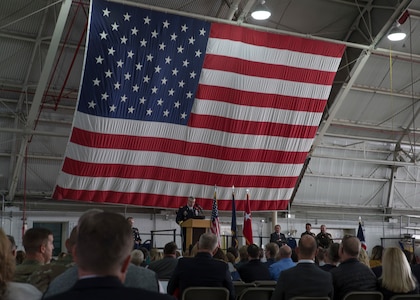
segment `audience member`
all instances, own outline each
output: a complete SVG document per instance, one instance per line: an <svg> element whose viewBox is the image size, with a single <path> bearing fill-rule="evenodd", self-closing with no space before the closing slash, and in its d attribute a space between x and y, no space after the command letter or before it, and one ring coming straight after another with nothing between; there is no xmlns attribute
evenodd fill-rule
<svg viewBox="0 0 420 300"><path fill-rule="evenodd" d="M339 250L340 244L336 243L334 243L330 245L325 254L325 264L322 266L320 266L321 269L325 271L329 271L334 268L336 267L339 262Z"/></svg>
<svg viewBox="0 0 420 300"><path fill-rule="evenodd" d="M354 236L345 236L339 248L340 264L337 268L334 268L330 271L333 277L334 291L334 299L338 300L343 299L347 293L355 291L372 291L376 290L376 277L369 267L365 265L358 260L358 256L361 248L360 240Z"/></svg>
<svg viewBox="0 0 420 300"><path fill-rule="evenodd" d="M12 242L10 242L10 236L6 236L3 230L0 227L0 295L0 299L5 300L38 300L42 298L42 293L35 287L29 284L25 283L21 283L13 282L14 271L16 267L15 259L16 245L13 246Z"/></svg>
<svg viewBox="0 0 420 300"><path fill-rule="evenodd" d="M150 248L149 254L150 258L150 262L149 265L152 262L162 259L162 253L157 249L156 248L152 248L151 250Z"/></svg>
<svg viewBox="0 0 420 300"><path fill-rule="evenodd" d="M369 266L372 268L381 265L382 257L382 256L384 249L381 245L377 245L373 247L372 250L369 262Z"/></svg>
<svg viewBox="0 0 420 300"><path fill-rule="evenodd" d="M167 290L169 294L173 295L178 289L179 293L179 297L181 300L183 292L186 288L194 286L221 287L225 287L230 291L229 300L235 300L235 295L233 286L227 263L213 259L213 255L217 249L217 237L211 233L205 233L200 236L198 244L198 252L195 257L188 257L180 258L172 276L168 284Z"/></svg>
<svg viewBox="0 0 420 300"><path fill-rule="evenodd" d="M399 294L418 294L419 290L417 282L414 275L412 274L410 265L401 249L394 247L390 247L385 250L382 259L382 274L378 282L378 287L384 297L384 300L389 300L393 296Z"/></svg>
<svg viewBox="0 0 420 300"><path fill-rule="evenodd" d="M22 250L17 250L16 253L16 264L19 265L23 263L23 262L26 258L26 253Z"/></svg>
<svg viewBox="0 0 420 300"><path fill-rule="evenodd" d="M128 217L127 220L129 223L132 229L132 234L134 243L133 245L133 249L139 249L141 245L142 240L140 236L139 229L135 227L134 226L134 221L133 217Z"/></svg>
<svg viewBox="0 0 420 300"><path fill-rule="evenodd" d="M320 234L319 232L316 236L316 239L318 246L325 249L329 247L333 242L333 241L332 237L330 233L326 232L326 224L325 226L324 224L320 226Z"/></svg>
<svg viewBox="0 0 420 300"><path fill-rule="evenodd" d="M237 261L239 256L239 252L238 248L233 247L229 247L227 250L227 253L232 253L232 254L235 258L235 264L236 262Z"/></svg>
<svg viewBox="0 0 420 300"><path fill-rule="evenodd" d="M53 300L59 300L76 299L81 300L86 299L93 300L137 298L150 299L172 299L170 296L161 294L143 289L125 287L123 283L127 274L128 267L130 264L130 254L133 244L132 231L129 224L124 217L116 213L104 212L100 212L92 215L79 223L77 241L75 249L75 259L77 263L79 280L66 292L47 298Z"/></svg>
<svg viewBox="0 0 420 300"><path fill-rule="evenodd" d="M141 250L135 249L131 251L131 263L136 266L141 267L144 260L144 254Z"/></svg>
<svg viewBox="0 0 420 300"><path fill-rule="evenodd" d="M278 244L279 248L280 247L288 242L287 241L285 236L282 232L281 234L281 227L278 223L274 228L274 232L270 234L270 242Z"/></svg>
<svg viewBox="0 0 420 300"><path fill-rule="evenodd" d="M148 249L144 247L140 247L139 250L143 252L143 254L144 258L142 263L141 266L143 267L147 267L150 263L151 259L150 258L150 253Z"/></svg>
<svg viewBox="0 0 420 300"><path fill-rule="evenodd" d="M266 260L265 265L268 267L274 263L276 262L276 258L279 252L279 247L277 243L269 242L271 243L266 244L264 254L265 252L265 256Z"/></svg>
<svg viewBox="0 0 420 300"><path fill-rule="evenodd" d="M69 237L66 239L65 244L67 252L64 256L58 258L54 263L55 264L64 265L62 266L69 267L75 265L75 263L73 259L73 250L76 244L77 238L77 226L75 226L72 230Z"/></svg>
<svg viewBox="0 0 420 300"><path fill-rule="evenodd" d="M260 261L260 247L254 244L250 244L247 249L249 259L248 263L242 265L237 269L241 279L245 282L251 282L259 280L270 280L270 274L268 268L265 264Z"/></svg>
<svg viewBox="0 0 420 300"><path fill-rule="evenodd" d="M228 260L225 253L224 253L222 249L218 247L213 255L213 258L227 263L228 261Z"/></svg>
<svg viewBox="0 0 420 300"><path fill-rule="evenodd" d="M163 255L163 259L151 262L149 266L149 269L157 273L158 279L166 280L170 279L177 264L178 260L176 257L176 252L178 248L175 242L169 242L164 246Z"/></svg>
<svg viewBox="0 0 420 300"><path fill-rule="evenodd" d="M278 257L279 255L279 260L273 264L269 266L270 278L272 280L278 280L279 276L283 270L286 270L297 265L292 261L291 257L292 253L292 249L287 245L282 245L284 246L280 247Z"/></svg>
<svg viewBox="0 0 420 300"><path fill-rule="evenodd" d="M17 247L14 237L10 235L7 235L7 237L9 240L11 246L11 250L13 257L15 257L16 259L17 251Z"/></svg>
<svg viewBox="0 0 420 300"><path fill-rule="evenodd" d="M231 253L233 252L228 252L227 251L226 256L228 260L228 265L229 271L231 275L232 280L235 281L241 281L240 276L237 270L234 266L235 264L235 259L236 261L234 254Z"/></svg>
<svg viewBox="0 0 420 300"><path fill-rule="evenodd" d="M297 252L299 259L298 264L294 267L282 271L277 282L276 288L272 295L272 300L277 300L290 299L294 297L327 297L332 298L334 293L331 274L320 269L314 262L317 249L317 243L314 237L307 234L302 236L298 243Z"/></svg>
<svg viewBox="0 0 420 300"><path fill-rule="evenodd" d="M239 262L236 263L235 267L237 270L244 264L248 263L248 254L247 250L248 246L246 245L244 245L240 247L238 251L239 253Z"/></svg>
<svg viewBox="0 0 420 300"><path fill-rule="evenodd" d="M301 235L302 238L305 235L309 235L315 238L315 234L311 232L312 225L310 224L312 223L306 223L305 226L305 233L304 231Z"/></svg>
<svg viewBox="0 0 420 300"><path fill-rule="evenodd" d="M158 292L159 290L158 280L156 274L152 271L144 268L140 268L132 264L129 264L124 284L127 287L140 288L145 289L151 291ZM71 287L75 285L78 280L78 269L77 264L68 269L63 273L56 277L50 284L44 296L45 298L53 296L68 291ZM78 226L86 219L90 219L93 215L104 212L102 210L96 209L91 209L83 213L78 222Z"/></svg>
<svg viewBox="0 0 420 300"><path fill-rule="evenodd" d="M361 248L359 252L358 259L360 262L369 267L370 267L369 262L369 258L367 253L365 249L363 248Z"/></svg>
<svg viewBox="0 0 420 300"><path fill-rule="evenodd" d="M315 261L320 267L325 265L325 260L327 249L323 248L318 245L318 248L316 256Z"/></svg>

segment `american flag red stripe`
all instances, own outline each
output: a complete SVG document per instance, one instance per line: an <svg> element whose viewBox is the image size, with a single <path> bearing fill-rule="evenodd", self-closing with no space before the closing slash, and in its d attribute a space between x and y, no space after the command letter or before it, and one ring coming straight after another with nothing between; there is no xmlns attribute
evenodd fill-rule
<svg viewBox="0 0 420 300"><path fill-rule="evenodd" d="M258 31L226 24L211 24L182 17L134 8L115 3L94 0L92 4L94 17L91 21L85 71L72 133L54 195L54 199L68 199L175 208L184 204L187 196L194 195L205 209L212 208L211 189L217 184L219 210L230 210L231 186L237 187L237 209L244 208L244 189L252 189L253 200L250 205L253 210L285 210L317 129L345 46ZM206 48L200 52L194 43L209 33ZM184 85L192 83L197 78L197 91L192 95ZM204 58L199 67L193 63L202 53ZM164 36L167 28L172 32L181 38ZM174 76L174 70L185 72L182 78ZM171 57L184 64L176 67ZM135 28L142 28L142 32L133 34ZM188 57L184 50L192 49ZM155 94L162 91L160 100Z"/></svg>

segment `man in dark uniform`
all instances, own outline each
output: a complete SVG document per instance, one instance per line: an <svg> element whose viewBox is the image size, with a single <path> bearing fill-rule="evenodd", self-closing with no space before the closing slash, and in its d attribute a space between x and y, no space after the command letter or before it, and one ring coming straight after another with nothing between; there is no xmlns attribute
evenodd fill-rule
<svg viewBox="0 0 420 300"><path fill-rule="evenodd" d="M306 228L305 232L302 233L301 236L302 237L307 234L308 235L310 235L315 238L315 234L311 232L311 225L310 223L306 223L305 228Z"/></svg>
<svg viewBox="0 0 420 300"><path fill-rule="evenodd" d="M142 241L140 236L138 228L134 227L134 221L133 217L128 217L127 220L131 226L132 228L133 239L134 241L133 249L139 249Z"/></svg>
<svg viewBox="0 0 420 300"><path fill-rule="evenodd" d="M181 225L183 222L189 219L199 216L200 212L199 208L195 206L195 202L196 200L193 196L189 196L187 201L187 205L180 207L177 213L176 220L177 224ZM186 228L181 228L182 247L183 251L186 251L187 247L185 239L186 235Z"/></svg>
<svg viewBox="0 0 420 300"><path fill-rule="evenodd" d="M316 239L317 242L319 247L321 247L325 249L329 247L333 242L333 240L331 234L326 232L326 226L322 224L320 228L321 232L317 234Z"/></svg>

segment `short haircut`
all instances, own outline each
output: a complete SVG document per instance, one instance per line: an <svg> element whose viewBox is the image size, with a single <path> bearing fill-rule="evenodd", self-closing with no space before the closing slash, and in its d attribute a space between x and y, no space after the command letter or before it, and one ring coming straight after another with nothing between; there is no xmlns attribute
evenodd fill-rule
<svg viewBox="0 0 420 300"><path fill-rule="evenodd" d="M280 247L279 252L279 257L282 258L290 258L292 254L292 250L289 245L284 245Z"/></svg>
<svg viewBox="0 0 420 300"><path fill-rule="evenodd" d="M314 258L317 248L317 243L315 239L315 238L310 235L303 235L299 240L298 245L300 257L310 258Z"/></svg>
<svg viewBox="0 0 420 300"><path fill-rule="evenodd" d="M136 249L131 252L131 263L132 263L137 266L139 266L143 263L144 259L144 253L140 250Z"/></svg>
<svg viewBox="0 0 420 300"><path fill-rule="evenodd" d="M133 246L132 230L130 225L122 215L110 212L101 212L92 215L88 218L84 218L78 226L78 234L76 246L76 252L78 264L82 269L93 272L99 275L107 275L116 269L121 267L125 259L129 256Z"/></svg>
<svg viewBox="0 0 420 300"><path fill-rule="evenodd" d="M361 245L360 241L357 237L353 236L345 236L342 240L342 245L343 251L352 257L358 257L361 247Z"/></svg>
<svg viewBox="0 0 420 300"><path fill-rule="evenodd" d="M254 258L259 258L260 252L260 247L256 246L258 245L252 244L248 246L247 250L249 257Z"/></svg>
<svg viewBox="0 0 420 300"><path fill-rule="evenodd" d="M266 243L265 250L269 252L270 257L275 258L279 251L279 247L277 243L276 243L271 242L267 244Z"/></svg>
<svg viewBox="0 0 420 300"><path fill-rule="evenodd" d="M163 252L165 254L176 254L176 250L178 250L177 244L174 242L170 242L166 244L165 244Z"/></svg>
<svg viewBox="0 0 420 300"><path fill-rule="evenodd" d="M53 235L51 231L49 229L43 228L29 228L25 233L23 237L23 245L26 253L28 253L33 254L38 252L41 246L46 244L50 235Z"/></svg>
<svg viewBox="0 0 420 300"><path fill-rule="evenodd" d="M331 261L335 263L336 263L340 260L339 253L339 248L340 244L337 243L333 243L329 246L328 251L328 256Z"/></svg>
<svg viewBox="0 0 420 300"><path fill-rule="evenodd" d="M306 223L305 226L311 226L312 227L311 223Z"/></svg>
<svg viewBox="0 0 420 300"><path fill-rule="evenodd" d="M205 233L201 235L199 239L198 246L199 250L206 250L213 251L216 249L217 245L217 236L211 233Z"/></svg>

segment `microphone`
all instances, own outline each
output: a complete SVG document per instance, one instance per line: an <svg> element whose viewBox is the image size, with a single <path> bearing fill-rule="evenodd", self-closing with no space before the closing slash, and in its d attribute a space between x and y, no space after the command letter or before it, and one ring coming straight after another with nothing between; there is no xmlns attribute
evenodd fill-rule
<svg viewBox="0 0 420 300"><path fill-rule="evenodd" d="M196 204L195 207L199 212L200 215L204 214L203 213L203 208L198 204Z"/></svg>

